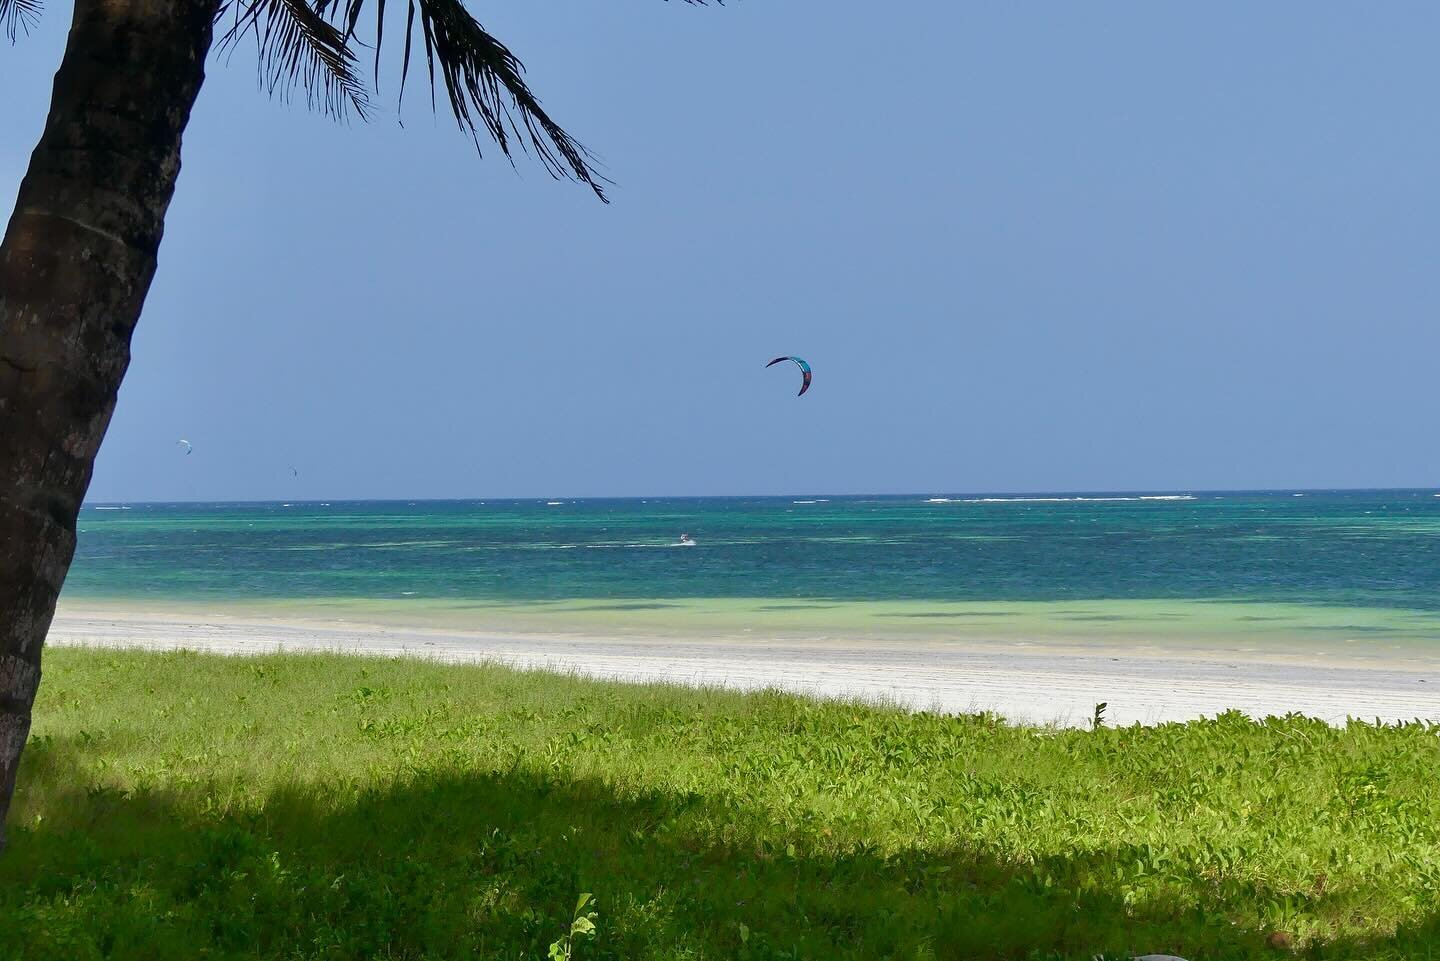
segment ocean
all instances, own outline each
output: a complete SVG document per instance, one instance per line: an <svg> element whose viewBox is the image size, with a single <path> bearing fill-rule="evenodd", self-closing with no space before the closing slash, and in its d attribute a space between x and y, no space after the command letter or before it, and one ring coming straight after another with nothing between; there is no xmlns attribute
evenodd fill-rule
<svg viewBox="0 0 1440 961"><path fill-rule="evenodd" d="M66 604L257 609L378 621L440 623L478 629L672 635L697 634L868 639L973 637L1085 643L1104 639L1158 645L1208 644L1379 652L1440 651L1440 497L1428 490L1012 495L957 495L159 504L87 504L81 513L78 551L61 600Z"/></svg>

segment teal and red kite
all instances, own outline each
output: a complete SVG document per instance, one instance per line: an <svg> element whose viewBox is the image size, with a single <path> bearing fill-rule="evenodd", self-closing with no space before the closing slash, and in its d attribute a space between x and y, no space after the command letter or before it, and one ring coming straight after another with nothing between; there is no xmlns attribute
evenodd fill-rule
<svg viewBox="0 0 1440 961"><path fill-rule="evenodd" d="M809 364L801 358L792 356L783 356L774 359L767 364L767 368L786 361L790 361L796 364L802 372L802 385L797 397L802 395L811 387L812 373Z"/></svg>

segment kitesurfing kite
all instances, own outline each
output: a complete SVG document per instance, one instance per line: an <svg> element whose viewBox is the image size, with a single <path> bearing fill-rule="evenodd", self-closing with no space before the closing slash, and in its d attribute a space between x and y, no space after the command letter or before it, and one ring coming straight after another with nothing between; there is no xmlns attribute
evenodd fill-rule
<svg viewBox="0 0 1440 961"><path fill-rule="evenodd" d="M782 356L770 361L766 366L767 368L786 361L790 361L796 364L802 373L803 380L801 388L797 396L801 396L809 389L812 379L812 374L811 369L808 363L799 357L787 356Z"/></svg>
<svg viewBox="0 0 1440 961"><path fill-rule="evenodd" d="M177 445L183 447L186 455L192 454L193 446L187 439L180 439L176 441Z"/></svg>

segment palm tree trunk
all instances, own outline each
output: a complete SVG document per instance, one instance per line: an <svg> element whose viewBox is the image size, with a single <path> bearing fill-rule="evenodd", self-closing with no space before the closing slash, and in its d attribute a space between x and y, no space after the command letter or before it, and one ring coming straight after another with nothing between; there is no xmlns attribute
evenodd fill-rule
<svg viewBox="0 0 1440 961"><path fill-rule="evenodd" d="M26 174L0 250L0 843L40 676L41 650L75 546L76 519L130 354L130 339L154 273L165 213L179 172L181 136L203 79L218 0L77 0L66 52L56 75L49 117Z"/></svg>

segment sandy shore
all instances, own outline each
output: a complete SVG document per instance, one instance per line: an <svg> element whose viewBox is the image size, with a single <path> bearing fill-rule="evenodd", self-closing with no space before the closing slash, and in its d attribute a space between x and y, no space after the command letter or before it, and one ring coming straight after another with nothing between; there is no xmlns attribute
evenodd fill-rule
<svg viewBox="0 0 1440 961"><path fill-rule="evenodd" d="M861 644L832 641L578 637L552 634L502 634L300 618L279 619L241 614L61 608L48 637L51 645L119 646L160 650L186 649L231 654L258 654L279 651L335 651L384 656L409 655L449 662L484 661L626 681L660 681L746 690L775 688L819 696L887 701L913 708L954 712L991 710L1018 722L1086 724L1097 702L1108 702L1107 719L1114 723L1183 721L1235 708L1255 717L1296 712L1341 724L1348 716L1391 721L1420 718L1440 722L1440 665L1427 657L1413 662L1278 658L1243 652L1136 653L1111 646L1051 648L1036 644L949 642Z"/></svg>

